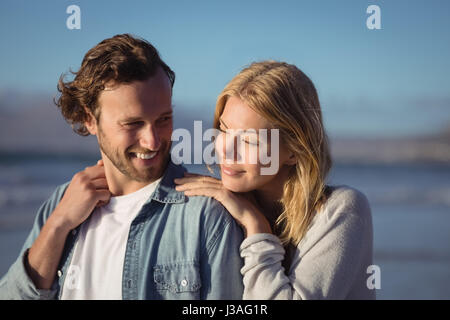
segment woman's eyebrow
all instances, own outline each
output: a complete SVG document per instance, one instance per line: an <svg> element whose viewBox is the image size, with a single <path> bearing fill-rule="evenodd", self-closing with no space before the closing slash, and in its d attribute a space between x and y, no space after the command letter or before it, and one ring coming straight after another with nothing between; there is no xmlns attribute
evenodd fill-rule
<svg viewBox="0 0 450 320"><path fill-rule="evenodd" d="M219 122L226 128L228 129L228 127L224 122L221 117L220 119L219 117Z"/></svg>

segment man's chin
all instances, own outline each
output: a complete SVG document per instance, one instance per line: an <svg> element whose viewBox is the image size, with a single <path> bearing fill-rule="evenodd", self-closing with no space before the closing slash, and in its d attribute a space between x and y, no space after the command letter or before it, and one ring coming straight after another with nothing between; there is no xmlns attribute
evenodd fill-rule
<svg viewBox="0 0 450 320"><path fill-rule="evenodd" d="M131 166L133 169L131 173L127 175L132 179L139 182L146 182L150 183L158 179L163 175L165 170L167 166L168 161L161 161L161 163L159 163L149 168L141 169L143 168L135 168L137 167L131 164Z"/></svg>
<svg viewBox="0 0 450 320"><path fill-rule="evenodd" d="M150 183L156 180L162 176L162 174L160 173L152 173L144 174L140 173L142 174L132 176L131 178L136 181L144 183Z"/></svg>

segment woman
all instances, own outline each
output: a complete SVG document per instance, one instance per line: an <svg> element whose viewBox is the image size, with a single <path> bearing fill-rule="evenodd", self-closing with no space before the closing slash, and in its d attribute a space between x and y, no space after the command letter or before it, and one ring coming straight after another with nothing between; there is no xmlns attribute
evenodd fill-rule
<svg viewBox="0 0 450 320"><path fill-rule="evenodd" d="M175 180L178 191L184 191L187 196L203 195L212 197L221 202L243 228L246 236L239 249L244 262L242 270L244 285L244 299L374 299L376 294L367 286L367 269L372 263L372 224L370 207L365 196L356 190L346 186L326 186L326 178L331 166L330 153L323 125L319 101L314 85L308 77L294 65L280 62L267 61L252 64L240 72L225 88L218 98L213 126L222 132L217 138L216 149L221 160L221 180L211 177L189 174L184 178ZM256 163L249 161L252 152L263 147L278 155L278 170L272 174L261 174L268 165L261 162L260 153ZM267 128L272 134L279 133L279 146L270 139L262 139L263 135L252 135L251 131L261 132ZM234 146L233 160L229 158L230 145ZM239 136L238 129L246 134Z"/></svg>

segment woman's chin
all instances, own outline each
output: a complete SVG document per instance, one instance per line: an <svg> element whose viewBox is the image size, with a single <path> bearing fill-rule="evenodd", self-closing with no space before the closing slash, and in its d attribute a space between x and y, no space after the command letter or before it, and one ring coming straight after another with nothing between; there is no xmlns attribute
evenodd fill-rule
<svg viewBox="0 0 450 320"><path fill-rule="evenodd" d="M222 183L225 188L233 192L240 193L247 192L253 190L252 186L251 186L244 182L238 181L228 181L230 180L222 176Z"/></svg>

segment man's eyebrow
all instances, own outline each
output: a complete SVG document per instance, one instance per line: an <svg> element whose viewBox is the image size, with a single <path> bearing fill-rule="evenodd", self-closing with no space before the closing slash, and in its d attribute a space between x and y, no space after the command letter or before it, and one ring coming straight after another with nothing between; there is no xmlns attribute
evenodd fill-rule
<svg viewBox="0 0 450 320"><path fill-rule="evenodd" d="M173 113L173 111L171 110L169 111L164 112L159 115L160 116L172 115Z"/></svg>
<svg viewBox="0 0 450 320"><path fill-rule="evenodd" d="M130 122L141 121L142 119L142 117L129 117L122 119L118 122L125 123ZM171 110L161 113L158 117L159 117L171 115L173 114L173 111Z"/></svg>

